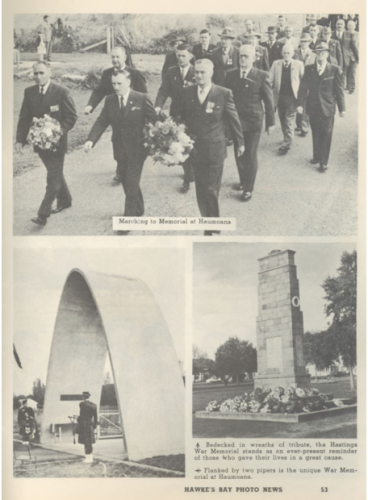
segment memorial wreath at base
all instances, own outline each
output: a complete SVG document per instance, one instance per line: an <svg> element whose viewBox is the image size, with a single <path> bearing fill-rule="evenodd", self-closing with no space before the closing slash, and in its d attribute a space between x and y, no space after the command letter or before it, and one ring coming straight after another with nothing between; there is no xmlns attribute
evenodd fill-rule
<svg viewBox="0 0 368 500"><path fill-rule="evenodd" d="M190 152L193 148L194 141L186 133L185 124L178 124L170 117L162 122L158 121L154 124L150 123L146 125L144 132L145 138L145 147L149 148L149 155L153 157L154 163L159 162L167 166L171 166L183 164L189 157Z"/></svg>
<svg viewBox="0 0 368 500"><path fill-rule="evenodd" d="M27 138L27 142L32 145L42 150L47 151L56 151L58 143L60 139L63 134L60 123L55 119L46 114L42 118L38 118L34 117Z"/></svg>
<svg viewBox="0 0 368 500"><path fill-rule="evenodd" d="M339 399L330 400L328 395L322 394L316 389L301 389L292 384L286 390L282 387L277 387L273 389L265 389L257 388L251 393L224 400L209 402L206 408L208 412L225 412L266 413L306 413L326 409L332 406L338 407L344 405Z"/></svg>

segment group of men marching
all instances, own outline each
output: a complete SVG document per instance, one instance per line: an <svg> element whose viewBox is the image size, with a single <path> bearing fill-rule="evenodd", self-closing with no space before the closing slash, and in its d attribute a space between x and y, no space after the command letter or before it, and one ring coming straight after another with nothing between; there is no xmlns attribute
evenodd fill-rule
<svg viewBox="0 0 368 500"><path fill-rule="evenodd" d="M295 126L303 138L311 127L313 142L313 156L310 163L318 164L321 173L327 169L332 137L336 104L341 117L345 114L344 85L351 94L354 90L355 69L351 69L351 63L357 64L359 59L358 47L355 35L345 30L345 21L338 18L332 38L331 27L316 25L316 16L311 15L309 25L304 28L299 41L295 40L292 27L286 25L284 16L279 16L278 25L269 27L267 33L268 40L260 43L262 35L256 31L251 20L245 21L245 33L237 37L231 27L224 28L216 45L211 43L211 34L207 28L199 33L200 43L191 48L182 38L173 42L174 51L167 55L162 71L162 82L153 105L148 95L144 76L139 71L125 65L126 54L123 47L117 47L111 52L112 67L103 72L99 85L93 92L85 109L89 115L106 96L102 111L92 128L85 145L86 153L92 149L108 126L112 125L112 144L117 167L115 180L122 183L125 194L125 216L143 216L144 202L140 186L140 179L147 152L144 146L143 132L145 124L159 119L167 99L171 99L170 114L176 121L185 123L189 134L196 139L190 158L184 163L184 180L181 190L185 194L194 180L199 211L203 217L220 217L218 199L224 163L229 143L233 142L240 183L234 187L242 191L241 200L251 201L258 167L257 152L265 115L265 128L269 133L274 127L277 108L284 140L278 152L285 155L291 148ZM71 197L63 175L63 167L67 133L74 125L77 118L72 98L66 89L50 81L50 69L46 63L41 62L34 65L36 86L26 89L18 124L16 149L19 153L25 143L32 118L48 113L60 122L64 135L57 152L37 151L47 170L47 184L46 193L37 216L31 221L44 226L50 214L59 212L71 206ZM52 210L52 202L57 199L57 206Z"/></svg>

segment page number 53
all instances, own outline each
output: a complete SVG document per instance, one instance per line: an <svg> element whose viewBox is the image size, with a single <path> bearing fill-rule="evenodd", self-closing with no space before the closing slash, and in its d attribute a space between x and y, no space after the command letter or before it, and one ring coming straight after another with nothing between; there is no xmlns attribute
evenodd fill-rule
<svg viewBox="0 0 368 500"><path fill-rule="evenodd" d="M325 493L328 492L328 488L326 487L321 487L321 492Z"/></svg>

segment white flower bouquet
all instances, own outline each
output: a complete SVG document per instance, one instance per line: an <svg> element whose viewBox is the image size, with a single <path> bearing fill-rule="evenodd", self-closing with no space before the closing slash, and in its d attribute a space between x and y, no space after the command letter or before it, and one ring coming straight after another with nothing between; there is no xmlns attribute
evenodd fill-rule
<svg viewBox="0 0 368 500"><path fill-rule="evenodd" d="M42 118L38 118L34 117L33 122L28 133L27 142L32 145L37 147L42 150L47 151L56 151L58 143L60 139L63 134L60 123L58 121L46 114Z"/></svg>
<svg viewBox="0 0 368 500"><path fill-rule="evenodd" d="M145 137L145 147L149 148L149 154L153 157L154 163L159 162L167 166L171 166L183 164L188 158L190 153L193 148L194 141L185 133L185 124L176 124L170 116L163 122L158 121L154 124L147 124L144 131Z"/></svg>

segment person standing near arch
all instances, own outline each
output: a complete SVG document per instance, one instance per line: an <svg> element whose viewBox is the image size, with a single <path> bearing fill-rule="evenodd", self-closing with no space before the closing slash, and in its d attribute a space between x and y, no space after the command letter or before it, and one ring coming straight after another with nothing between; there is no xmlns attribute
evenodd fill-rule
<svg viewBox="0 0 368 500"><path fill-rule="evenodd" d="M85 451L85 458L82 463L93 463L93 444L96 442L95 437L95 430L98 424L97 405L89 401L91 394L87 391L82 393L84 400L80 404L80 414L78 418L78 443L84 445Z"/></svg>

